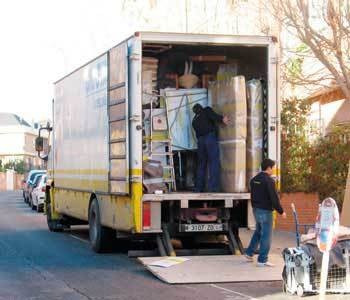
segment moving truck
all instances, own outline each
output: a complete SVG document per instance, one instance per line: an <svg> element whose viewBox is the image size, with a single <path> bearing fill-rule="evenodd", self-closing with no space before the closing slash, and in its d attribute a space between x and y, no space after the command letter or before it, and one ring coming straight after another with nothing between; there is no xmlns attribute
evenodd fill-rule
<svg viewBox="0 0 350 300"><path fill-rule="evenodd" d="M155 238L161 254L174 254L170 238L194 239L203 233L227 234L234 251L241 250L236 228L255 226L249 202L250 196L245 180L244 190L220 191L216 193L195 193L182 178L195 176L196 158L195 149L182 151L170 149L170 143L165 148L169 153L161 159L172 162L174 182L164 182L165 189L156 189L150 193L145 187L145 112L155 106L153 112L161 108L161 88L171 92L179 91L180 76L191 69L198 79L195 90L208 91L208 80L218 80L219 74L243 75L247 82L254 78L264 82L264 107L261 111L263 135L260 145L264 156L277 161L276 176L278 182L280 145L277 42L274 37L142 32L137 33L56 82L53 104L53 124L39 130L50 132L50 151L43 149L41 136L35 141L39 155L48 160L48 177L46 192L46 210L48 226L51 231L60 231L69 226L80 224L89 224L89 232L92 248L97 252L105 251L114 239L122 236ZM146 95L145 90L146 62L155 61L151 81L150 96L157 100L151 105L152 100L145 101ZM232 161L222 161L222 168ZM245 155L235 161L245 161Z"/></svg>

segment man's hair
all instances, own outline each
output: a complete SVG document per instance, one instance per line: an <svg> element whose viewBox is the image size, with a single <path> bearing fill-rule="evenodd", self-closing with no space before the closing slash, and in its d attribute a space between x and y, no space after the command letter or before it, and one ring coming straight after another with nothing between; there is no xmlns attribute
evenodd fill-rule
<svg viewBox="0 0 350 300"><path fill-rule="evenodd" d="M262 171L266 171L266 169L270 167L273 168L275 165L275 161L272 160L268 158L267 158L263 160L261 164L261 167Z"/></svg>
<svg viewBox="0 0 350 300"><path fill-rule="evenodd" d="M202 105L198 103L194 105L193 108L193 112L196 114L200 113L203 109Z"/></svg>

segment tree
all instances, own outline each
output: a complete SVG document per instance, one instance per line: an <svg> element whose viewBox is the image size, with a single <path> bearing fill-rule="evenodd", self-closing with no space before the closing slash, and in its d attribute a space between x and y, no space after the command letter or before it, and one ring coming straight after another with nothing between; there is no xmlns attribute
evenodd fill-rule
<svg viewBox="0 0 350 300"><path fill-rule="evenodd" d="M312 149L310 165L311 167L311 174L310 179L311 189L318 191L321 200L327 197L333 197L336 201L340 209L341 209L344 198L345 187L347 178L350 158L350 126L335 126L328 135L318 140L315 144Z"/></svg>
<svg viewBox="0 0 350 300"><path fill-rule="evenodd" d="M272 2L273 12L278 21L286 28L288 32L296 36L310 51L302 53L302 55L311 55L317 59L325 68L324 72L317 72L313 70L300 80L303 84L319 82L324 79L334 79L341 89L346 98L350 100L350 57L349 53L350 49L350 0L317 0L313 1L307 0L276 0Z"/></svg>
<svg viewBox="0 0 350 300"><path fill-rule="evenodd" d="M8 169L12 169L18 173L20 174L24 174L26 170L25 163L23 160L12 160L14 161L10 161L5 164L4 163L3 169L4 171Z"/></svg>
<svg viewBox="0 0 350 300"><path fill-rule="evenodd" d="M309 181L310 173L310 164L311 145L308 138L307 115L310 110L310 106L307 101L294 98L284 99L281 115L281 122L283 131L282 136L281 163L282 172L281 181L281 188L283 192L310 192L310 187Z"/></svg>

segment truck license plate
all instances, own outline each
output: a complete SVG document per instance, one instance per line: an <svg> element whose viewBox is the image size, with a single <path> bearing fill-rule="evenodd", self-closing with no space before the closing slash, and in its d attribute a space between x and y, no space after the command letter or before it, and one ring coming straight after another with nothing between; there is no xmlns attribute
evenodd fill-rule
<svg viewBox="0 0 350 300"><path fill-rule="evenodd" d="M185 229L186 232L194 232L211 231L222 231L223 229L223 224L186 224L184 229Z"/></svg>

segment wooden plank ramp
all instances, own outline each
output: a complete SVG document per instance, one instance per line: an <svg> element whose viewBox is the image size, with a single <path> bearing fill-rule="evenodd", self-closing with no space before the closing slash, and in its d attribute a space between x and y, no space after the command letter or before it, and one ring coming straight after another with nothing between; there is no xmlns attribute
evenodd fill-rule
<svg viewBox="0 0 350 300"><path fill-rule="evenodd" d="M145 268L155 276L164 282L171 284L208 283L248 282L275 281L281 281L284 263L281 255L273 254L269 256L270 261L275 264L275 267L257 267L255 262L249 262L241 255L227 255L205 256L186 256L189 260L179 264L166 268L149 265L154 262L164 259L164 257L141 257L137 259L145 266Z"/></svg>

